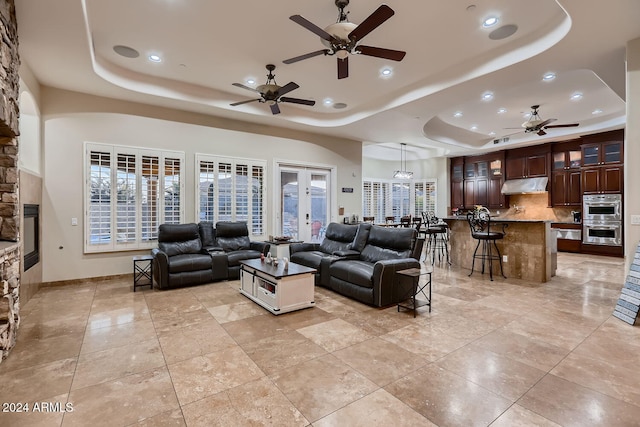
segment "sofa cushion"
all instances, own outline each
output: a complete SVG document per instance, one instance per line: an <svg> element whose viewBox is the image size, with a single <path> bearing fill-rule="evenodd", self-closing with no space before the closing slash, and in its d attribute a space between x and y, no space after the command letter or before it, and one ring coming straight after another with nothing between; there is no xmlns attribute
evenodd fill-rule
<svg viewBox="0 0 640 427"><path fill-rule="evenodd" d="M231 267L240 266L240 261L250 259L261 258L261 252L254 250L247 249L245 250L239 250L227 253L228 262L228 266Z"/></svg>
<svg viewBox="0 0 640 427"><path fill-rule="evenodd" d="M354 225L335 223L330 223L326 230L324 239L320 245L320 250L326 254L332 254L336 251L341 251L350 249L350 245L353 241L356 235L358 229L358 225Z"/></svg>
<svg viewBox="0 0 640 427"><path fill-rule="evenodd" d="M290 261L299 264L312 268L318 269L320 265L322 258L327 256L327 254L321 251L308 251L304 252L298 252L291 254Z"/></svg>
<svg viewBox="0 0 640 427"><path fill-rule="evenodd" d="M221 247L226 252L248 249L250 248L250 240L248 236L248 230L246 222L233 222L221 221L216 223L216 236L217 246Z"/></svg>
<svg viewBox="0 0 640 427"><path fill-rule="evenodd" d="M207 254L179 254L171 257L169 261L169 273L176 273L212 269L212 265L211 256Z"/></svg>
<svg viewBox="0 0 640 427"><path fill-rule="evenodd" d="M183 254L198 254L202 248L199 232L198 225L194 223L189 224L163 224L159 226L158 239L158 247L170 257Z"/></svg>
<svg viewBox="0 0 640 427"><path fill-rule="evenodd" d="M370 230L372 225L368 223L360 223L358 227L356 234L352 242L349 247L349 249L359 252L361 252L368 241L368 237L370 233Z"/></svg>
<svg viewBox="0 0 640 427"><path fill-rule="evenodd" d="M329 270L331 276L356 285L368 288L373 288L373 276L374 264L368 262L357 260L342 260L332 263Z"/></svg>
<svg viewBox="0 0 640 427"><path fill-rule="evenodd" d="M380 260L406 258L410 258L412 254L412 250L415 243L417 233L415 229L411 228L388 228L377 226L372 226L369 235L368 241L361 253L361 260L374 263Z"/></svg>

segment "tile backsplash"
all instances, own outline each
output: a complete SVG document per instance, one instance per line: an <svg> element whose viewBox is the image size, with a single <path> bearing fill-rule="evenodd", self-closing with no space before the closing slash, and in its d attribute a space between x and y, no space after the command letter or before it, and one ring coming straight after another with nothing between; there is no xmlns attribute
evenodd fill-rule
<svg viewBox="0 0 640 427"><path fill-rule="evenodd" d="M571 207L549 207L548 192L537 194L524 194L507 196L509 208L505 210L494 210L492 214L502 218L546 220L551 220L557 222L573 222L573 216L572 211L582 211L581 207L577 206Z"/></svg>

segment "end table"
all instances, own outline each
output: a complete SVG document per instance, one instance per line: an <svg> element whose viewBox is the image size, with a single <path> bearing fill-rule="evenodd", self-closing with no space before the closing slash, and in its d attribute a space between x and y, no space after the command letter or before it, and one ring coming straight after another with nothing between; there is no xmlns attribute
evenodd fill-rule
<svg viewBox="0 0 640 427"><path fill-rule="evenodd" d="M409 269L402 270L395 272L399 275L411 279L413 285L411 294L404 300L397 304L397 309L399 313L401 307L402 308L413 311L414 319L416 316L416 309L423 306L429 306L429 312L431 312L431 285L432 271L424 271L419 268L411 268ZM421 286L419 286L420 276L428 276L427 281ZM421 293L427 300L419 300L415 298ZM425 293L425 288L428 288L428 297Z"/></svg>
<svg viewBox="0 0 640 427"><path fill-rule="evenodd" d="M134 271L133 281L134 293L138 287L146 286L150 286L153 288L153 255L139 255L133 257L133 263ZM143 279L146 279L141 283L139 282Z"/></svg>

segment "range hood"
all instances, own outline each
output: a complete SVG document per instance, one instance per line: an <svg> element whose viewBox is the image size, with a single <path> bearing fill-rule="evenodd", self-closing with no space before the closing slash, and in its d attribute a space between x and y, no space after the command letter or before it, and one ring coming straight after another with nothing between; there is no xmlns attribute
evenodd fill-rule
<svg viewBox="0 0 640 427"><path fill-rule="evenodd" d="M548 177L540 177L536 178L532 178L514 179L505 181L500 192L505 195L518 194L533 194L545 192L548 181Z"/></svg>

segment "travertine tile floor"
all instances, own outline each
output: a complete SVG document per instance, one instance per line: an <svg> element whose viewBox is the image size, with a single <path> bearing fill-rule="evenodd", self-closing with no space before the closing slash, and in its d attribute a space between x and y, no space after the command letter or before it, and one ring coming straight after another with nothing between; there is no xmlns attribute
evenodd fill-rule
<svg viewBox="0 0 640 427"><path fill-rule="evenodd" d="M489 281L488 277L455 268L434 268L434 311L422 308L416 318L393 307L377 310L316 287L316 307L275 317L238 293L239 282L233 281L161 292L146 289L133 293L130 281L104 281L42 289L23 309L18 345L0 367L0 400L5 403L30 403L31 413L0 413L1 426L133 426L235 426L262 425L285 426L435 426L637 426L640 422L640 329L610 316L625 278L621 259L560 254L557 277L544 285L509 279ZM32 412L35 402L71 403L73 412Z"/></svg>

